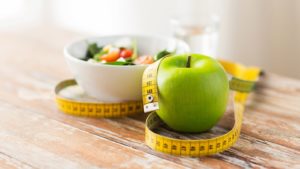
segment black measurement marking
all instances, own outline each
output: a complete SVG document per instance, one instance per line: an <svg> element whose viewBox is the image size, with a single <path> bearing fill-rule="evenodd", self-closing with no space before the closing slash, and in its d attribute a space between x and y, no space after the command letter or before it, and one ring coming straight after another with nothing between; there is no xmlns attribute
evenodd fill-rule
<svg viewBox="0 0 300 169"><path fill-rule="evenodd" d="M110 109L109 108L105 108L104 111L104 113L109 113L110 111Z"/></svg>
<svg viewBox="0 0 300 169"><path fill-rule="evenodd" d="M140 105L136 105L136 109L139 110L141 109L141 106Z"/></svg>
<svg viewBox="0 0 300 169"><path fill-rule="evenodd" d="M121 107L120 111L123 112L127 111L126 110L126 108L122 107Z"/></svg>
<svg viewBox="0 0 300 169"><path fill-rule="evenodd" d="M160 141L157 141L156 144L158 146L160 146Z"/></svg>
<svg viewBox="0 0 300 169"><path fill-rule="evenodd" d="M147 92L149 94L153 92L153 90L152 89L148 89Z"/></svg>
<svg viewBox="0 0 300 169"><path fill-rule="evenodd" d="M168 148L168 144L164 143L163 146L166 150Z"/></svg>

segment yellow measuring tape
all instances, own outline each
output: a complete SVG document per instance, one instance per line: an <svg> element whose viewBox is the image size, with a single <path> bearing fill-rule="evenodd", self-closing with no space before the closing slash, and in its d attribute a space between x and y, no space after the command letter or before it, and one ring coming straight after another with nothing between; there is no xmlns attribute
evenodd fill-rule
<svg viewBox="0 0 300 169"><path fill-rule="evenodd" d="M258 78L260 73L260 69L256 67L246 67L240 64L221 60L219 61L228 73L233 76L230 82L230 87L234 93L234 116L235 122L233 128L225 134L220 136L208 139L186 140L172 138L155 133L154 130L160 127L163 123L156 113L154 111L159 109L158 99L159 93L157 83L157 72L162 59L148 66L143 74L142 85L143 101L137 101L118 103L102 103L88 96L83 95L83 91L79 92L79 94L71 95L79 91L74 89L79 87L74 79L61 81L55 88L56 100L59 110L68 114L83 116L98 117L120 117L143 112L143 107L145 112L152 112L147 118L146 122L145 135L146 144L153 149L159 151L175 155L197 156L201 156L213 154L224 151L233 145L237 141L241 129L244 106L248 93L252 91Z"/></svg>
<svg viewBox="0 0 300 169"><path fill-rule="evenodd" d="M88 98L88 96L82 96L82 92L78 94L78 96L71 95L79 91L74 89L79 88L75 80L71 79L72 80L67 80L63 81L56 85L55 89L56 99L57 104L59 110L68 114L83 116L98 117L105 117L109 118L114 117L120 117L134 114L143 112L143 106L141 101L136 101L117 103L102 103L92 98Z"/></svg>
<svg viewBox="0 0 300 169"><path fill-rule="evenodd" d="M144 112L152 112L148 117L146 121L145 136L146 144L151 148L158 151L174 155L197 156L201 156L213 154L224 151L233 145L239 137L241 129L244 106L246 100L249 92L253 89L260 73L260 69L256 67L248 67L235 63L220 60L220 62L228 73L234 77L230 81L230 87L234 92L234 116L235 122L233 128L225 134L220 136L208 139L186 140L173 138L155 133L154 130L160 127L163 123L156 113L152 111L159 110L158 98L159 94L157 83L157 76L159 65L163 58L162 59L147 67L143 75L143 96Z"/></svg>

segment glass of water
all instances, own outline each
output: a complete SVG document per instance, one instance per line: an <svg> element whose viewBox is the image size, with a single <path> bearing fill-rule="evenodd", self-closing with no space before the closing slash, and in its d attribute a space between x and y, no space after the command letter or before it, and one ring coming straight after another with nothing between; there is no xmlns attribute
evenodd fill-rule
<svg viewBox="0 0 300 169"><path fill-rule="evenodd" d="M217 52L219 37L219 18L216 14L216 2L211 0L176 0L177 9L176 10L175 17L172 18L170 22L171 23L172 35L176 38L180 39L188 43L191 49L191 52L195 53L199 53L213 57L217 57Z"/></svg>
<svg viewBox="0 0 300 169"><path fill-rule="evenodd" d="M187 42L191 49L192 54L193 53L199 53L213 57L217 56L218 41L219 37L218 36L219 18L216 16L207 17L203 18L195 16L193 17L179 17L171 19L171 23L172 35L176 38L183 40L183 41Z"/></svg>

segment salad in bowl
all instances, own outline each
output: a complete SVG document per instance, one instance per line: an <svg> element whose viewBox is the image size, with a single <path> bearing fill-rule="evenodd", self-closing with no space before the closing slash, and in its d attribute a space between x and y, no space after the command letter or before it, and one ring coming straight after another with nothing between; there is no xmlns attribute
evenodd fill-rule
<svg viewBox="0 0 300 169"><path fill-rule="evenodd" d="M113 36L93 37L73 42L65 47L64 53L66 61L76 81L83 90L89 95L103 102L112 102L110 103L129 101L134 101L141 100L142 96L141 92L142 88L142 76L145 69L148 65L165 56L171 53L185 53L189 52L189 46L184 42L173 38L153 36L147 36L143 35L139 36L135 35L115 35Z"/></svg>
<svg viewBox="0 0 300 169"><path fill-rule="evenodd" d="M86 54L83 60L90 62L97 63L99 63L111 65L145 65L154 63L157 60L165 56L173 53L177 51L169 51L166 49L159 51L155 54L143 54L139 55L138 49L137 47L137 43L135 39L123 38L122 38L111 44L107 44L103 46L100 46L96 43L88 43L88 46Z"/></svg>

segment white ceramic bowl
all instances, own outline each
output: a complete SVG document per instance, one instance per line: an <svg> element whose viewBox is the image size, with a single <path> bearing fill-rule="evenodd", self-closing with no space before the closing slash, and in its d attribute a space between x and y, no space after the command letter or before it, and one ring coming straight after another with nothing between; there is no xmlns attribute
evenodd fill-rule
<svg viewBox="0 0 300 169"><path fill-rule="evenodd" d="M189 52L189 46L184 42L176 39L170 38L151 36L123 35L117 35L115 36L107 36L91 38L86 39L74 42L68 45L64 49L64 53L66 61L78 84L86 91L88 95L92 96L104 102L115 102L132 101L141 100L142 95L141 90L142 75L144 70L147 66L146 65L122 66L107 65L99 63L93 63L77 59L79 58L83 58L87 49L87 43L95 42L99 45L113 44L113 43L122 38L128 37L136 40L139 53L155 55L159 51L165 49L172 51L176 49L176 53L184 53Z"/></svg>

